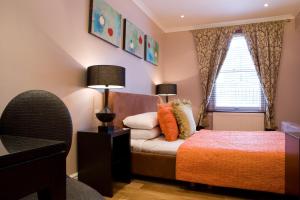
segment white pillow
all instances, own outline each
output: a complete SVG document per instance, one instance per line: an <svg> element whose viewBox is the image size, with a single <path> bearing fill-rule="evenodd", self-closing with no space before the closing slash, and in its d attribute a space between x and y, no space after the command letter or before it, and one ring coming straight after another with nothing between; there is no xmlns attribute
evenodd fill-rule
<svg viewBox="0 0 300 200"><path fill-rule="evenodd" d="M130 128L141 129L145 129L149 130L157 126L158 124L157 116L157 112L148 112L146 113L140 114L132 116L127 117L123 120L123 124L126 126Z"/></svg>
<svg viewBox="0 0 300 200"><path fill-rule="evenodd" d="M160 136L161 132L161 131L159 127L155 127L155 128L149 130L141 129L131 129L131 139L141 139L146 140L155 138L159 136Z"/></svg>

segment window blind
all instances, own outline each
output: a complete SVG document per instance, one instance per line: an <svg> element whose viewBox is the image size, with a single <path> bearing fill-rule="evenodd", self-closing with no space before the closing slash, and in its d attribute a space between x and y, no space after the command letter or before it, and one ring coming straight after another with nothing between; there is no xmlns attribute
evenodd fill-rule
<svg viewBox="0 0 300 200"><path fill-rule="evenodd" d="M230 46L223 64L216 79L216 81L209 102L208 110L211 111L243 112L265 112L266 101L264 96L258 76L244 36L239 34L234 36L231 41Z"/></svg>

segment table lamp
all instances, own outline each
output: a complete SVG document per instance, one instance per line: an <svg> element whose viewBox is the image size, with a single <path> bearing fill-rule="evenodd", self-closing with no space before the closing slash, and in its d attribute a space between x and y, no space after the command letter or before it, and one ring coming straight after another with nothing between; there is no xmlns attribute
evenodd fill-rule
<svg viewBox="0 0 300 200"><path fill-rule="evenodd" d="M160 96L164 96L166 97L166 101L168 104L168 98L169 96L173 96L177 94L177 85L175 84L158 84L160 85L156 85L156 94Z"/></svg>
<svg viewBox="0 0 300 200"><path fill-rule="evenodd" d="M112 122L115 117L115 113L112 113L109 108L108 105L109 89L125 88L125 68L123 67L111 65L95 65L87 68L87 85L89 88L98 89L104 89L105 93L104 100L104 106L103 110L98 113L96 113L96 117L102 122L104 126L99 126L99 131L104 129L106 130L113 129L112 125L109 128L109 123Z"/></svg>

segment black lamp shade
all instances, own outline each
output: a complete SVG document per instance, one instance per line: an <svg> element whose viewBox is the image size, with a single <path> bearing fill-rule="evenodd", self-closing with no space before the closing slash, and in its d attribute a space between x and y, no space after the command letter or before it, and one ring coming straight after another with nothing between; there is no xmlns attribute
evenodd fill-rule
<svg viewBox="0 0 300 200"><path fill-rule="evenodd" d="M156 94L162 96L169 96L176 95L177 93L177 85L175 84L158 84L160 85L156 85Z"/></svg>
<svg viewBox="0 0 300 200"><path fill-rule="evenodd" d="M95 65L87 68L87 86L91 88L104 88L108 89L113 88L124 88L125 86L125 68L123 67L111 65Z"/></svg>

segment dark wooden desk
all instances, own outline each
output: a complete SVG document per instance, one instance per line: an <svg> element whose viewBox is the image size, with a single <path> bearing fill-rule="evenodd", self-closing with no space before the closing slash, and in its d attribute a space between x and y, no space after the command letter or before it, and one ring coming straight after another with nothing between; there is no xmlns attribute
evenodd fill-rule
<svg viewBox="0 0 300 200"><path fill-rule="evenodd" d="M5 135L0 135L0 200L16 200L34 192L38 192L39 199L46 200L66 200L66 163L65 146L64 142L31 138Z"/></svg>

